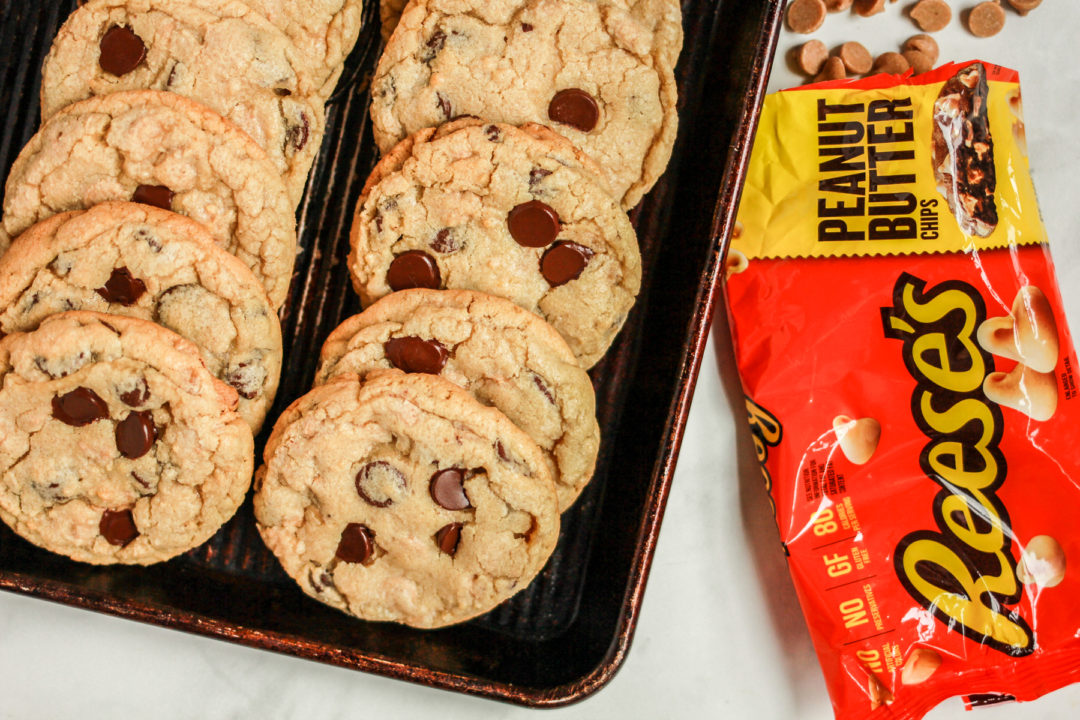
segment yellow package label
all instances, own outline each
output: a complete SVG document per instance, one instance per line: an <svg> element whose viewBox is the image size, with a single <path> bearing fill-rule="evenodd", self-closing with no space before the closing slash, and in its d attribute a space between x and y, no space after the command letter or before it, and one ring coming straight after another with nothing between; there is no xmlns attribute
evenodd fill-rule
<svg viewBox="0 0 1080 720"><path fill-rule="evenodd" d="M732 246L750 258L825 257L961 252L1042 243L1046 240L1040 217L1022 214L1021 208L1037 207L1029 172L1018 78L1013 71L980 63L950 65L928 74L903 79L874 77L861 82L818 85L811 91L796 89L771 95L766 101L739 214L743 230Z"/></svg>

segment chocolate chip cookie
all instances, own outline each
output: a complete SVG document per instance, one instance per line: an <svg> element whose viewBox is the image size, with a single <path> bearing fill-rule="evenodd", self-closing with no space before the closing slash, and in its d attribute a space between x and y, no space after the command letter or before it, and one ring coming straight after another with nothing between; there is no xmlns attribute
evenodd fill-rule
<svg viewBox="0 0 1080 720"><path fill-rule="evenodd" d="M316 72L316 78L321 87L320 95L326 99L331 95L341 74L343 64L358 40L362 26L363 0L243 0L249 5L286 33L295 46L313 61Z"/></svg>
<svg viewBox="0 0 1080 720"><path fill-rule="evenodd" d="M125 317L79 312L51 316L32 332L11 335L0 341L0 518L23 538L45 549L88 563L149 564L169 559L206 541L236 512L249 486L253 465L253 442L250 427L235 413L236 393L208 373L192 343L150 322Z"/></svg>
<svg viewBox="0 0 1080 720"><path fill-rule="evenodd" d="M506 298L547 320L564 337L584 368L595 364L613 341L638 293L641 279L641 262L635 234L626 214L608 191L595 164L558 134L540 125L512 126L465 118L437 129L423 129L400 144L375 167L358 203L352 227L349 263L354 285L366 306L391 292L414 287L470 289Z"/></svg>
<svg viewBox="0 0 1080 720"><path fill-rule="evenodd" d="M239 0L90 0L69 17L60 29L44 64L41 96L42 116L46 120L64 107L89 97L127 90L153 89L171 91L200 102L235 123L260 145L282 175L294 206L299 202L325 127L324 108L312 62L291 43L283 32Z"/></svg>
<svg viewBox="0 0 1080 720"><path fill-rule="evenodd" d="M625 209L635 206L663 172L669 160L677 128L677 89L672 71L682 46L681 10L674 0L416 0L408 4L379 64L372 85L372 115L375 138L384 153L410 134L466 114L516 125L533 122L550 125L600 163L613 190Z"/></svg>
<svg viewBox="0 0 1080 720"><path fill-rule="evenodd" d="M105 203L85 212L64 213L43 221L23 233L0 260L0 332L7 334L32 330L47 316L70 310L91 310L152 320L195 343L210 372L237 391L240 397L238 411L257 433L277 392L282 356L281 333L278 318L260 283L243 263L217 246L203 227L188 218L149 206L132 203Z"/></svg>
<svg viewBox="0 0 1080 720"><path fill-rule="evenodd" d="M359 618L433 628L463 621L487 611L525 587L540 570L555 546L560 525L555 489L539 448L498 410L482 406L466 392L440 377L387 371L362 383L356 376L342 376L299 399L279 419L264 452L265 464L257 476L254 508L261 535L286 570L308 595Z"/></svg>
<svg viewBox="0 0 1080 720"><path fill-rule="evenodd" d="M134 201L167 209L190 217L205 226L223 247L244 262L262 282L276 308L281 306L287 294L296 255L296 236L293 209L280 176L259 146L235 126L199 104L173 93L146 90L108 94L71 105L53 116L28 143L14 163L6 184L0 235L0 253L6 251L12 239L33 224L61 212L87 208L106 201Z"/></svg>
<svg viewBox="0 0 1080 720"><path fill-rule="evenodd" d="M323 347L315 382L322 383L340 374L355 374L365 377L374 370L396 368L405 372L439 375L470 391L483 404L495 407L529 435L544 452L558 491L560 511L570 506L593 475L599 444L599 430L595 416L595 398L591 381L559 334L541 319L506 300L478 292L414 289L391 294L342 324L330 335Z"/></svg>

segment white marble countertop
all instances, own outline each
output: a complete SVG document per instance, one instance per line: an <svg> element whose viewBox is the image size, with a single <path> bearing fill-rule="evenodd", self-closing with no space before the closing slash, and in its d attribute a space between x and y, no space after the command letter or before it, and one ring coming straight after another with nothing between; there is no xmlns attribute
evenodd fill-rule
<svg viewBox="0 0 1080 720"><path fill-rule="evenodd" d="M722 318L702 372L634 643L626 663L610 685L580 704L546 713L558 718L731 718L825 720L832 716L822 677L791 585L740 413L735 409L741 402ZM7 719L90 718L306 718L468 718L472 720L537 717L539 712L429 689L64 607L0 592L0 717ZM1070 318L1080 324L1080 182L1080 67L1077 56L1080 2L1050 0L1025 19L1010 12L1005 33L989 41L972 38L957 23L938 35L944 60L985 59L1018 69L1022 77L1031 160ZM817 36L830 45L857 38L875 53L893 49L917 30L900 14L905 0L872 19L831 15ZM976 718L1062 720L1080 717L1080 685L1030 703L978 710ZM797 82L783 62L783 52L803 39L785 32L772 85L775 90ZM956 700L938 707L929 718L967 718ZM959 10L976 5L976 0L952 3Z"/></svg>

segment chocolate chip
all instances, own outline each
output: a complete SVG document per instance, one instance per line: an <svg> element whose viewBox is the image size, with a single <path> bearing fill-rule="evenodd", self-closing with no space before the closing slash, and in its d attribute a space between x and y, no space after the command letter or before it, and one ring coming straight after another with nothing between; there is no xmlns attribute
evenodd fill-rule
<svg viewBox="0 0 1080 720"><path fill-rule="evenodd" d="M573 242L561 241L554 245L545 252L541 259L540 266L541 273L552 287L560 286L579 277L594 254L593 250Z"/></svg>
<svg viewBox="0 0 1080 720"><path fill-rule="evenodd" d="M99 532L111 545L123 547L135 540L140 534L136 526L130 509L122 510L104 510L99 523Z"/></svg>
<svg viewBox="0 0 1080 720"><path fill-rule="evenodd" d="M149 389L145 379L140 378L133 389L119 394L120 398L122 402L131 407L138 407L144 405L149 397Z"/></svg>
<svg viewBox="0 0 1080 720"><path fill-rule="evenodd" d="M461 523L452 523L443 527L436 533L435 538L437 544L441 552L451 556L456 555L463 526Z"/></svg>
<svg viewBox="0 0 1080 720"><path fill-rule="evenodd" d="M529 23L522 23L521 28L523 32L531 32L534 30L534 26Z"/></svg>
<svg viewBox="0 0 1080 720"><path fill-rule="evenodd" d="M501 440L497 440L495 444L495 448L498 455L503 461L509 462L511 459L507 453L506 449Z"/></svg>
<svg viewBox="0 0 1080 720"><path fill-rule="evenodd" d="M291 89L283 88L275 88L274 91L277 96L282 97L287 97L292 95Z"/></svg>
<svg viewBox="0 0 1080 720"><path fill-rule="evenodd" d="M375 507L384 508L392 504L395 496L404 495L407 486L404 475L389 463L384 461L378 461L365 464L356 475L355 484L359 496L367 503Z"/></svg>
<svg viewBox="0 0 1080 720"><path fill-rule="evenodd" d="M431 478L429 489L432 499L439 505L448 510L464 510L472 507L464 489L463 484L465 477L465 472L457 467L436 472Z"/></svg>
<svg viewBox="0 0 1080 720"><path fill-rule="evenodd" d="M501 141L502 134L500 129L494 125L487 125L484 131L488 140L496 143Z"/></svg>
<svg viewBox="0 0 1080 720"><path fill-rule="evenodd" d="M384 351L393 366L407 373L420 373L437 375L442 371L448 358L448 351L442 344L434 340L427 340L417 337L402 337L391 339L384 344Z"/></svg>
<svg viewBox="0 0 1080 720"><path fill-rule="evenodd" d="M552 121L570 126L587 133L595 128L599 120L599 108L595 99L588 93L579 89L574 88L561 91L554 96L549 105L548 111L549 117Z"/></svg>
<svg viewBox="0 0 1080 720"><path fill-rule="evenodd" d="M108 302L129 306L133 305L144 293L146 289L145 283L139 279L134 277L126 267L114 269L104 287L99 288L95 291Z"/></svg>
<svg viewBox="0 0 1080 720"><path fill-rule="evenodd" d="M82 427L99 420L109 417L108 407L104 400L91 389L83 387L79 387L74 390L61 396L54 397L52 401L53 417L71 426Z"/></svg>
<svg viewBox="0 0 1080 720"><path fill-rule="evenodd" d="M250 362L242 362L230 368L223 378L226 383L237 390L238 394L245 399L252 400L257 397L266 380L266 370L261 365Z"/></svg>
<svg viewBox="0 0 1080 720"><path fill-rule="evenodd" d="M425 252L417 250L411 250L397 256L390 265L387 276L388 283L393 291L397 291L414 288L440 289L441 283L441 277L437 263L432 257Z"/></svg>
<svg viewBox="0 0 1080 720"><path fill-rule="evenodd" d="M551 404L555 404L555 400L549 388L544 381L539 375L533 374L533 381L536 386Z"/></svg>
<svg viewBox="0 0 1080 720"><path fill-rule="evenodd" d="M107 30L101 39L99 45L100 49L99 64L105 72L118 76L122 76L132 71L142 63L146 55L146 47L142 39L129 28L125 26L114 25Z"/></svg>
<svg viewBox="0 0 1080 720"><path fill-rule="evenodd" d="M286 133L286 149L292 148L293 152L300 152L306 145L310 136L310 122L305 113L301 113L300 118L303 124L290 126Z"/></svg>
<svg viewBox="0 0 1080 720"><path fill-rule="evenodd" d="M365 525L357 523L350 523L343 531L335 556L342 561L349 563L366 564L370 559L374 551L374 532Z"/></svg>
<svg viewBox="0 0 1080 720"><path fill-rule="evenodd" d="M160 240L145 228L141 228L135 232L135 237L147 243L152 252L159 253L163 247Z"/></svg>
<svg viewBox="0 0 1080 720"><path fill-rule="evenodd" d="M336 586L331 575L325 570L321 570L316 574L315 569L311 569L308 574L308 578L312 586L317 592L322 593L328 590L336 590Z"/></svg>
<svg viewBox="0 0 1080 720"><path fill-rule="evenodd" d="M437 103L441 111L446 119L452 119L452 107L450 101L440 93L436 93L437 97Z"/></svg>
<svg viewBox="0 0 1080 720"><path fill-rule="evenodd" d="M561 228L559 216L555 210L541 201L534 200L517 206L511 210L508 216L508 227L511 235L521 246L536 248L545 247L555 241Z"/></svg>
<svg viewBox="0 0 1080 720"><path fill-rule="evenodd" d="M174 194L171 189L165 186L155 185L139 185L136 189L132 197L133 202L156 207L167 210L171 210Z"/></svg>
<svg viewBox="0 0 1080 720"><path fill-rule="evenodd" d="M458 239L456 232L450 228L444 228L439 231L431 242L430 247L441 254L449 254L457 251L461 249L461 244Z"/></svg>
<svg viewBox="0 0 1080 720"><path fill-rule="evenodd" d="M440 29L435 32L428 40L425 44L426 49L421 56L421 61L425 63L430 63L444 46L447 37L444 31Z"/></svg>
<svg viewBox="0 0 1080 720"><path fill-rule="evenodd" d="M529 186L530 192L535 194L540 183L544 178L551 175L552 171L539 167L535 167L531 169L529 177Z"/></svg>
<svg viewBox="0 0 1080 720"><path fill-rule="evenodd" d="M178 64L174 63L170 69L166 82L166 89L170 89L174 88L176 84Z"/></svg>
<svg viewBox="0 0 1080 720"><path fill-rule="evenodd" d="M115 431L115 439L117 447L122 456L129 459L136 459L146 454L153 446L157 439L157 431L151 411L135 411L128 414L126 418L117 424Z"/></svg>

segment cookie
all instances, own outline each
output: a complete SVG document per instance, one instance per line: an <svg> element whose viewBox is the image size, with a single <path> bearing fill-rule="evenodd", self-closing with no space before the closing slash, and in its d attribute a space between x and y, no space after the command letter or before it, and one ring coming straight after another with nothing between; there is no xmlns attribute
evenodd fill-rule
<svg viewBox="0 0 1080 720"><path fill-rule="evenodd" d="M349 265L355 287L365 306L393 291L414 287L469 289L503 297L544 318L564 337L584 368L595 364L613 341L640 289L641 261L634 230L615 197L608 193L597 166L562 137L540 125L516 127L465 118L435 130L426 129L403 141L376 166L359 200L352 226Z"/></svg>
<svg viewBox="0 0 1080 720"><path fill-rule="evenodd" d="M363 0L243 0L249 5L286 33L295 46L312 60L316 71L316 78L321 87L320 95L325 99L331 95L340 77L344 62L356 44L361 32L363 19Z"/></svg>
<svg viewBox="0 0 1080 720"><path fill-rule="evenodd" d="M541 448L556 484L561 512L570 506L593 475L601 435L595 416L595 397L591 381L559 334L540 318L501 298L469 291L443 291L416 289L391 294L339 326L328 338L322 349L316 384L345 373L366 376L376 370L396 368L406 372L436 374L466 389L483 404L499 409Z"/></svg>
<svg viewBox="0 0 1080 720"><path fill-rule="evenodd" d="M439 377L390 371L361 383L356 376L343 376L297 400L279 419L264 452L265 463L257 475L254 505L259 531L284 568L308 595L359 618L434 629L485 613L526 586L541 569L555 546L560 524L555 490L539 448L498 410L483 407L465 391Z"/></svg>
<svg viewBox="0 0 1080 720"><path fill-rule="evenodd" d="M90 0L69 17L60 29L44 64L41 96L42 116L46 120L63 108L85 98L121 91L147 89L171 91L192 99L223 115L251 136L263 148L283 178L294 206L299 203L325 128L323 104L310 62L289 40L283 32L239 0Z"/></svg>
<svg viewBox="0 0 1080 720"><path fill-rule="evenodd" d="M378 65L372 85L372 116L375 139L383 153L414 132L466 115L517 125L533 122L552 126L604 167L610 185L625 209L635 206L663 172L669 160L677 129L677 89L672 71L682 46L681 11L677 0L415 0L406 7Z"/></svg>
<svg viewBox="0 0 1080 720"><path fill-rule="evenodd" d="M243 263L214 244L206 229L188 218L149 206L132 203L106 203L85 212L62 213L26 230L0 259L0 333L9 334L33 330L47 317L67 310L91 310L152 320L193 342L211 373L237 391L240 397L238 412L257 433L274 399L281 369L282 344L279 320L260 283Z"/></svg>
<svg viewBox="0 0 1080 720"><path fill-rule="evenodd" d="M7 179L0 236L0 253L6 251L12 239L32 225L59 212L84 209L103 202L135 200L186 215L204 225L224 248L239 258L259 277L276 308L286 299L296 255L295 217L283 181L263 151L246 134L202 105L172 93L145 90L110 94L73 104L52 117L30 141L17 158Z"/></svg>
<svg viewBox="0 0 1080 720"><path fill-rule="evenodd" d="M207 541L238 509L249 487L254 459L251 429L235 412L236 392L214 378L204 367L193 345L170 331L142 320L83 311L52 316L31 332L11 335L0 341L0 518L23 538L43 548L89 564L149 564L166 560Z"/></svg>

